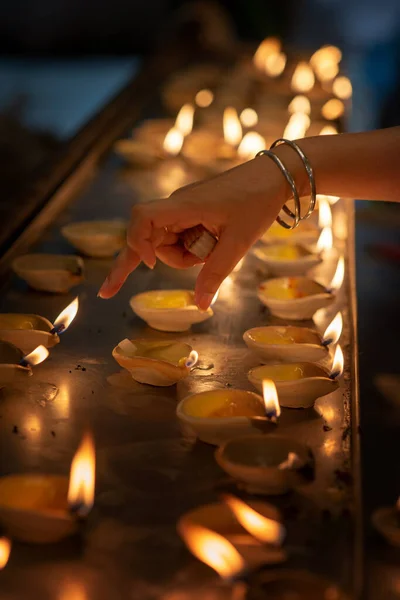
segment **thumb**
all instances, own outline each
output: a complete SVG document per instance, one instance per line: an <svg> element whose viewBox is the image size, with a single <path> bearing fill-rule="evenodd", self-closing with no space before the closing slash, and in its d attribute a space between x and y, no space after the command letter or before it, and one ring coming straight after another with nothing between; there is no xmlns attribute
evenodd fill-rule
<svg viewBox="0 0 400 600"><path fill-rule="evenodd" d="M230 273L251 245L242 238L243 233L235 231L234 229L227 229L221 235L217 244L202 269L198 276L195 289L195 299L196 303L200 309L205 310L209 307L213 299L221 284Z"/></svg>

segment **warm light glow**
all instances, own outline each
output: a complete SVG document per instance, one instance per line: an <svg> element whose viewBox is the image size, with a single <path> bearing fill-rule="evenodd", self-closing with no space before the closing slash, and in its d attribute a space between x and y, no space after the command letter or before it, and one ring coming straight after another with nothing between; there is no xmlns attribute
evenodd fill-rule
<svg viewBox="0 0 400 600"><path fill-rule="evenodd" d="M23 357L22 361L32 366L37 365L44 361L48 356L49 352L45 346L41 345L37 347L37 348L27 355Z"/></svg>
<svg viewBox="0 0 400 600"><path fill-rule="evenodd" d="M343 327L343 318L341 312L338 312L325 331L323 338L326 342L328 339L331 344L336 344L338 341L341 335Z"/></svg>
<svg viewBox="0 0 400 600"><path fill-rule="evenodd" d="M240 115L240 120L243 126L248 128L253 127L258 124L258 115L256 111L254 109L250 108L244 108Z"/></svg>
<svg viewBox="0 0 400 600"><path fill-rule="evenodd" d="M336 347L331 372L331 374L335 376L335 378L340 376L343 372L344 363L344 359L343 352L339 343Z"/></svg>
<svg viewBox="0 0 400 600"><path fill-rule="evenodd" d="M86 433L83 437L81 442L73 458L71 465L68 495L68 501L71 508L74 509L79 516L86 516L90 511L94 503L95 483L95 450L93 437L90 433Z"/></svg>
<svg viewBox="0 0 400 600"><path fill-rule="evenodd" d="M343 115L345 110L344 102L336 98L334 98L327 101L323 106L321 110L321 113L324 118L328 120L333 120L337 119Z"/></svg>
<svg viewBox="0 0 400 600"><path fill-rule="evenodd" d="M298 455L294 452L289 452L287 458L278 465L278 469L280 470L284 470L296 468L300 466L302 464L301 460Z"/></svg>
<svg viewBox="0 0 400 600"><path fill-rule="evenodd" d="M200 560L215 570L222 578L227 579L233 578L241 573L245 568L245 564L241 556L230 542L225 538L217 533L199 525L191 523L187 523L180 528L180 532L189 550Z"/></svg>
<svg viewBox="0 0 400 600"><path fill-rule="evenodd" d="M192 350L189 355L185 363L185 366L188 368L192 368L197 364L199 356L197 351L196 350Z"/></svg>
<svg viewBox="0 0 400 600"><path fill-rule="evenodd" d="M193 128L194 112L194 108L192 104L184 104L180 110L177 116L174 127L180 131L183 136L190 134Z"/></svg>
<svg viewBox="0 0 400 600"><path fill-rule="evenodd" d="M248 160L252 158L260 151L266 149L266 142L263 136L253 131L246 133L239 145L237 152L239 157L244 160Z"/></svg>
<svg viewBox="0 0 400 600"><path fill-rule="evenodd" d="M332 228L330 227L325 227L321 232L321 233L317 242L317 252L321 252L332 249L333 245L333 237Z"/></svg>
<svg viewBox="0 0 400 600"><path fill-rule="evenodd" d="M325 60L331 60L329 61L339 64L342 58L342 54L341 50L337 47L332 45L324 45L315 52L311 57L310 62L314 68L320 61Z"/></svg>
<svg viewBox="0 0 400 600"><path fill-rule="evenodd" d="M77 296L58 316L54 322L54 328L59 331L65 331L70 325L76 316L79 306L79 299Z"/></svg>
<svg viewBox="0 0 400 600"><path fill-rule="evenodd" d="M332 228L332 213L330 205L328 200L326 196L322 195L318 195L318 207L319 211L318 216L318 226L322 229L328 227Z"/></svg>
<svg viewBox="0 0 400 600"><path fill-rule="evenodd" d="M328 201L331 206L335 204L340 200L340 197L338 196L332 196L328 195L324 197L326 197Z"/></svg>
<svg viewBox="0 0 400 600"><path fill-rule="evenodd" d="M163 150L172 156L177 156L181 150L183 145L184 137L182 133L177 129L173 126L167 133L163 143Z"/></svg>
<svg viewBox="0 0 400 600"><path fill-rule="evenodd" d="M11 551L11 542L8 538L4 537L0 537L0 570L4 568L6 565L8 561Z"/></svg>
<svg viewBox="0 0 400 600"><path fill-rule="evenodd" d="M334 135L338 134L338 132L337 128L333 125L327 125L323 127L320 132L319 135Z"/></svg>
<svg viewBox="0 0 400 600"><path fill-rule="evenodd" d="M304 113L310 116L311 110L311 105L309 100L306 96L302 95L298 95L293 98L288 107L289 114L300 113Z"/></svg>
<svg viewBox="0 0 400 600"><path fill-rule="evenodd" d="M254 55L253 60L256 67L262 71L264 70L265 62L268 57L279 54L281 50L281 43L279 39L274 37L270 37L263 40L257 49Z"/></svg>
<svg viewBox="0 0 400 600"><path fill-rule="evenodd" d="M224 109L223 120L223 129L225 142L233 146L237 146L240 142L242 138L242 128L237 113L236 109L232 107L228 107Z"/></svg>
<svg viewBox="0 0 400 600"><path fill-rule="evenodd" d="M287 60L286 54L282 52L278 53L271 54L265 58L264 69L266 74L270 77L277 77L282 74L285 68Z"/></svg>
<svg viewBox="0 0 400 600"><path fill-rule="evenodd" d="M36 438L40 436L41 432L41 421L38 417L37 415L28 413L23 423L24 429L28 430L29 432L30 437L34 437Z"/></svg>
<svg viewBox="0 0 400 600"><path fill-rule="evenodd" d="M217 300L219 296L220 289L218 289L213 298L211 302L210 306L213 306Z"/></svg>
<svg viewBox="0 0 400 600"><path fill-rule="evenodd" d="M79 581L75 581L68 578L68 580L63 580L62 586L58 589L60 590L57 600L89 600L84 585Z"/></svg>
<svg viewBox="0 0 400 600"><path fill-rule="evenodd" d="M337 267L330 286L333 290L339 290L342 285L344 279L345 267L344 257L342 256L341 256L338 261Z"/></svg>
<svg viewBox="0 0 400 600"><path fill-rule="evenodd" d="M265 407L266 413L268 417L276 418L280 416L281 410L278 398L277 390L275 384L272 380L265 379L262 383L263 391L263 396Z"/></svg>
<svg viewBox="0 0 400 600"><path fill-rule="evenodd" d="M335 95L339 98L343 100L348 99L352 96L352 86L351 82L349 78L345 76L338 76L334 81L332 85L332 90Z"/></svg>
<svg viewBox="0 0 400 600"><path fill-rule="evenodd" d="M241 258L234 268L233 271L233 272L237 272L240 271L244 263L244 258L245 257Z"/></svg>
<svg viewBox="0 0 400 600"><path fill-rule="evenodd" d="M307 62L301 61L297 65L292 77L291 84L291 88L296 92L301 93L305 93L310 91L314 87L315 81L315 77L311 67Z"/></svg>
<svg viewBox="0 0 400 600"><path fill-rule="evenodd" d="M282 137L287 139L292 140L298 139L304 137L307 131L310 126L310 120L309 116L303 113L296 113L292 114L287 124Z"/></svg>
<svg viewBox="0 0 400 600"><path fill-rule="evenodd" d="M231 495L226 494L222 498L232 511L240 524L255 538L263 543L278 545L282 544L286 534L284 526L279 522L264 516L239 499Z"/></svg>
<svg viewBox="0 0 400 600"><path fill-rule="evenodd" d="M195 97L195 101L198 107L205 108L211 105L214 99L214 95L212 91L208 89L203 89L198 92Z"/></svg>
<svg viewBox="0 0 400 600"><path fill-rule="evenodd" d="M341 52L336 46L323 46L312 55L310 62L319 80L323 82L331 81L337 74L339 70L339 66L342 56Z"/></svg>

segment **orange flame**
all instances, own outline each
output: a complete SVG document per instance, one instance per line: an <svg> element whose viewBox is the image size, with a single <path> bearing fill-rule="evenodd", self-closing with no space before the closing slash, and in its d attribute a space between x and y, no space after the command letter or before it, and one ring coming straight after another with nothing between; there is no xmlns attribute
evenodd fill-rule
<svg viewBox="0 0 400 600"><path fill-rule="evenodd" d="M343 318L341 312L338 312L326 329L323 337L325 341L328 341L332 344L336 344L340 337L342 332L343 326Z"/></svg>
<svg viewBox="0 0 400 600"><path fill-rule="evenodd" d="M331 81L337 74L339 70L339 66L342 56L341 50L334 46L323 46L312 55L310 62L319 80L323 82Z"/></svg>
<svg viewBox="0 0 400 600"><path fill-rule="evenodd" d="M286 533L285 527L279 522L264 516L239 499L231 495L227 494L222 497L234 514L239 523L255 538L264 543L276 545L281 545L285 537Z"/></svg>
<svg viewBox="0 0 400 600"><path fill-rule="evenodd" d="M61 328L63 332L68 328L76 316L79 306L79 299L77 296L58 316L54 322L54 327L56 330Z"/></svg>
<svg viewBox="0 0 400 600"><path fill-rule="evenodd" d="M8 538L4 537L0 537L0 570L4 568L8 562L11 551L11 542Z"/></svg>
<svg viewBox="0 0 400 600"><path fill-rule="evenodd" d="M279 39L274 37L270 37L263 40L258 47L254 55L253 60L254 65L259 69L262 70L264 69L265 62L268 57L279 54L281 50L281 43Z"/></svg>
<svg viewBox="0 0 400 600"><path fill-rule="evenodd" d="M199 356L197 351L196 350L192 350L186 360L185 365L188 368L192 368L197 364Z"/></svg>
<svg viewBox="0 0 400 600"><path fill-rule="evenodd" d="M189 523L180 526L180 533L188 548L193 555L212 568L224 579L232 578L240 574L245 568L245 564L243 559L232 544L225 538L217 533L197 524Z"/></svg>
<svg viewBox="0 0 400 600"><path fill-rule="evenodd" d="M271 77L277 77L282 74L285 68L287 60L286 54L282 52L271 54L266 57L264 65L264 69L266 74Z"/></svg>
<svg viewBox="0 0 400 600"><path fill-rule="evenodd" d="M336 127L332 125L327 125L323 127L322 128L319 134L320 135L334 135L338 134L338 131Z"/></svg>
<svg viewBox="0 0 400 600"><path fill-rule="evenodd" d="M291 83L291 87L293 91L300 93L305 93L310 91L314 87L315 81L315 77L313 72L309 64L305 61L301 61L297 65L292 77Z"/></svg>
<svg viewBox="0 0 400 600"><path fill-rule="evenodd" d="M27 355L23 357L22 362L27 363L32 366L37 365L44 361L48 356L49 352L45 346L41 345L37 347L37 348Z"/></svg>
<svg viewBox="0 0 400 600"><path fill-rule="evenodd" d="M317 242L317 252L321 252L332 249L333 245L333 239L332 228L330 227L325 227L321 232L321 233Z"/></svg>
<svg viewBox="0 0 400 600"><path fill-rule="evenodd" d="M263 392L263 396L267 417L274 419L276 419L280 416L281 410L278 398L277 390L275 384L272 380L266 379L262 381Z"/></svg>
<svg viewBox="0 0 400 600"><path fill-rule="evenodd" d="M341 256L338 261L337 267L335 273L331 282L330 287L334 290L339 290L342 285L344 279L345 267L344 257L342 256Z"/></svg>
<svg viewBox="0 0 400 600"><path fill-rule="evenodd" d="M233 146L237 146L240 142L242 138L242 129L237 113L236 109L232 107L228 107L224 109L223 120L223 124L224 138L226 143Z"/></svg>
<svg viewBox="0 0 400 600"><path fill-rule="evenodd" d="M93 436L87 432L83 437L81 442L73 458L71 465L68 495L68 502L72 509L76 507L76 511L79 516L86 516L90 511L94 503L95 483L95 450Z"/></svg>
<svg viewBox="0 0 400 600"><path fill-rule="evenodd" d="M177 156L180 152L183 145L184 137L182 133L177 128L173 127L167 133L163 143L163 148L165 152L172 156Z"/></svg>
<svg viewBox="0 0 400 600"><path fill-rule="evenodd" d="M238 147L238 156L244 160L248 160L254 157L259 151L265 149L266 145L266 142L263 136L255 132L251 131L251 132L246 133Z"/></svg>
<svg viewBox="0 0 400 600"><path fill-rule="evenodd" d="M335 375L335 378L339 377L343 372L344 364L344 359L343 352L339 343L336 347L331 371L331 375Z"/></svg>
<svg viewBox="0 0 400 600"><path fill-rule="evenodd" d="M310 115L311 111L311 105L309 100L306 96L302 95L298 95L293 98L288 107L289 114L299 113L303 113L309 115Z"/></svg>
<svg viewBox="0 0 400 600"><path fill-rule="evenodd" d="M192 104L184 104L177 115L174 127L181 132L184 137L190 134L193 128L194 112L194 108Z"/></svg>
<svg viewBox="0 0 400 600"><path fill-rule="evenodd" d="M291 115L284 131L283 137L287 139L292 140L298 139L304 137L307 131L310 126L310 119L307 114L298 112Z"/></svg>
<svg viewBox="0 0 400 600"><path fill-rule="evenodd" d="M321 113L324 118L328 120L333 120L337 119L343 115L345 111L344 103L340 100L336 98L332 98L325 103L321 109Z"/></svg>
<svg viewBox="0 0 400 600"><path fill-rule="evenodd" d="M248 128L256 126L258 122L258 115L256 111L254 109L250 108L247 108L243 109L240 115L240 120L243 126Z"/></svg>
<svg viewBox="0 0 400 600"><path fill-rule="evenodd" d="M318 224L320 228L332 227L332 213L329 202L326 196L322 195L318 195L318 210L319 208Z"/></svg>
<svg viewBox="0 0 400 600"><path fill-rule="evenodd" d="M344 76L338 76L334 81L332 85L332 90L335 95L339 98L343 100L348 99L352 96L352 86L351 82L349 78Z"/></svg>
<svg viewBox="0 0 400 600"><path fill-rule="evenodd" d="M211 105L214 99L214 95L212 91L208 89L203 89L198 92L197 93L195 97L195 102L199 107L204 108L205 108Z"/></svg>

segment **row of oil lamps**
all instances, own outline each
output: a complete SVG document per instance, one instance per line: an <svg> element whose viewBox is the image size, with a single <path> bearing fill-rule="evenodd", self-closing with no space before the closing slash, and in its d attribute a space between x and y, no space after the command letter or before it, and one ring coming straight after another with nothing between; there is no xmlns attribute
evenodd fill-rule
<svg viewBox="0 0 400 600"><path fill-rule="evenodd" d="M330 370L329 346L337 342L341 334L342 318L339 312L322 336L315 330L292 326L257 327L245 332L244 341L264 364L249 371L249 380L263 395L236 389L206 391L184 398L177 407L177 416L184 430L217 447L216 459L221 467L249 492L272 495L281 494L305 482L313 468L313 457L308 447L298 441L276 434L281 408L305 408L313 406L316 399L337 389L344 358L338 345ZM212 567L227 581L239 580L244 573L262 564L275 564L285 561L286 554L282 546L285 536L281 515L270 505L260 502L245 503L234 496L225 496L221 502L196 509L180 518L178 530L193 554ZM318 309L327 307L333 303L344 278L344 258L339 256L336 272L328 288L304 275L333 251L331 204L338 199L321 197L319 201L319 224L308 222L290 234L274 225L253 252L275 277L267 280L258 287L258 297L274 315L286 319L311 319ZM95 487L95 457L93 439L86 433L72 462L70 476L24 475L3 477L0 481L0 521L12 537L31 542L53 542L73 533L93 506ZM205 148L214 148L206 167L216 171L248 158L266 145L265 137L253 130L259 117L254 109L243 109L239 115L234 107L224 110L224 136L212 125L199 130L199 143L192 132L194 108L188 104L171 127L167 120L146 123L128 143L130 159L137 164L151 164L163 157L176 155L180 152L193 163L206 154ZM0 314L0 332L2 359L0 366L0 386L9 385L32 372L31 367L43 360L76 315L78 304L77 298L51 323L45 318L32 315ZM188 376L197 363L197 353L187 343L151 340L122 340L113 350L113 356L138 382L162 386L171 385ZM133 297L130 303L133 311L155 329L176 332L185 331L193 324L212 317L214 310L198 311L191 290L148 291ZM64 292L84 279L84 268L82 258L33 254L17 258L13 265L15 272L37 290ZM307 63L298 64L292 75L291 85L294 92L311 93L316 74L323 88L342 100L351 96L351 86L345 78L338 76L338 55L331 47L327 53L322 49ZM62 233L81 253L96 257L111 256L124 244L125 222L73 223L63 228ZM275 590L280 577L286 593L290 585L305 598L345 598L334 586L305 573L294 575L283 571L275 576ZM286 65L286 57L277 41L265 40L253 58L251 77L263 70L279 82ZM285 137L295 138L305 134L310 125L311 102L307 96L296 96L290 105ZM400 542L396 511L384 510L375 516L376 526L392 541ZM197 106L204 109L212 106L214 91L203 89L195 94ZM11 543L4 537L0 542L0 569L7 563ZM247 594L246 586L235 582L231 596L237 600ZM327 119L340 117L338 104L330 114L324 102L322 115ZM146 150L146 145L156 145L156 152ZM249 130L243 138L241 124ZM117 145L117 150L126 156L126 152ZM320 133L336 133L332 128Z"/></svg>

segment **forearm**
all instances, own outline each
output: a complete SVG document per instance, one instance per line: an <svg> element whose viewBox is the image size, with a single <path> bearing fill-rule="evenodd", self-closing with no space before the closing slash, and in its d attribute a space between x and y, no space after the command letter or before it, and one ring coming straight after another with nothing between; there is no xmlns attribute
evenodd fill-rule
<svg viewBox="0 0 400 600"><path fill-rule="evenodd" d="M320 194L375 200L400 201L400 127L370 132L312 137L296 141L305 153L314 169L317 191ZM303 164L295 152L286 145L280 145L275 151L293 175L301 195L309 195L309 183Z"/></svg>

